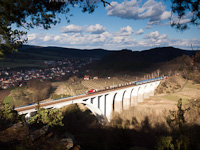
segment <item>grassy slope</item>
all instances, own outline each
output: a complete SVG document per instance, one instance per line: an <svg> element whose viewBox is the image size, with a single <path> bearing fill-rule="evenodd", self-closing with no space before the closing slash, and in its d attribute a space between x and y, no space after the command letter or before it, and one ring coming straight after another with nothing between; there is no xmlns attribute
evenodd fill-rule
<svg viewBox="0 0 200 150"><path fill-rule="evenodd" d="M12 96L8 96L4 98L3 103L6 104L6 103L10 105L11 106L15 105L14 104L13 97Z"/></svg>
<svg viewBox="0 0 200 150"><path fill-rule="evenodd" d="M192 81L187 81L181 78L177 77L176 76L175 81L180 82L178 83L182 86L180 88L171 93L167 94L162 94L160 97L164 99L177 102L180 98L183 100L183 104L186 104L190 101L188 100L193 100L199 98L200 96L199 97L200 89L200 85L194 84L193 85ZM170 84L169 82L168 84Z"/></svg>

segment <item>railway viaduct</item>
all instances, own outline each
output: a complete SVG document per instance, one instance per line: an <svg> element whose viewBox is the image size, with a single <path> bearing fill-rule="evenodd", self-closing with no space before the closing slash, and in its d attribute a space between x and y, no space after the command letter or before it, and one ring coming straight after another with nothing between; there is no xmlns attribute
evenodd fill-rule
<svg viewBox="0 0 200 150"><path fill-rule="evenodd" d="M149 98L149 97L154 95L154 92L158 85L159 85L160 81L156 81L152 82L139 85L127 85L127 86L109 90L93 93L86 95L82 95L54 100L49 101L40 103L40 107L47 108L56 108L58 109L65 106L72 104L80 103L85 105L96 117L99 121L99 122L103 123L107 120L108 121L112 120L111 119L112 112L117 112L119 113L130 108L130 107L135 106L139 103L144 101L144 99ZM36 112L37 110L35 109L37 104L31 104L33 105L24 106L16 108L15 110L17 110L19 114L26 114L26 117L30 117L31 112Z"/></svg>

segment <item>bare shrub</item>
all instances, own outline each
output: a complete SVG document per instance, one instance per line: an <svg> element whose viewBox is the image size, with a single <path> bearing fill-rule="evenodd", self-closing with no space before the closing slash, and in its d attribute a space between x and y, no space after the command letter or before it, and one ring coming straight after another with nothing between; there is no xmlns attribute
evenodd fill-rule
<svg viewBox="0 0 200 150"><path fill-rule="evenodd" d="M137 107L132 107L131 109L124 111L121 113L113 113L112 115L112 119L110 123L108 125L119 128L129 129L142 130L140 129L144 126L144 122L148 117L148 122L150 127L154 128L160 124L166 125L167 126L166 120L165 118L168 113L167 111L159 110L157 111L153 109L155 108Z"/></svg>
<svg viewBox="0 0 200 150"><path fill-rule="evenodd" d="M74 77L70 77L67 82L69 83L67 84L72 84L76 82L80 82L80 79L76 76L72 76Z"/></svg>
<svg viewBox="0 0 200 150"><path fill-rule="evenodd" d="M122 125L123 119L121 117L119 113L112 113L112 119L110 123L108 124L111 125L113 127L117 127L118 128L122 127Z"/></svg>
<svg viewBox="0 0 200 150"><path fill-rule="evenodd" d="M161 81L160 85L158 87L155 92L155 94L169 93L173 93L179 90L183 87L186 82L186 80L180 77L172 77L166 80Z"/></svg>
<svg viewBox="0 0 200 150"><path fill-rule="evenodd" d="M190 124L196 124L200 125L200 97L199 99L191 100L190 99L190 103L186 106L189 108L187 112L185 113L185 117L186 121Z"/></svg>
<svg viewBox="0 0 200 150"><path fill-rule="evenodd" d="M29 97L29 99L31 99L33 103L38 101L46 99L50 96L50 92L51 88L52 88L51 83L50 81L45 81L41 82L40 80L30 80L32 81L28 82L28 89L32 91L32 93Z"/></svg>

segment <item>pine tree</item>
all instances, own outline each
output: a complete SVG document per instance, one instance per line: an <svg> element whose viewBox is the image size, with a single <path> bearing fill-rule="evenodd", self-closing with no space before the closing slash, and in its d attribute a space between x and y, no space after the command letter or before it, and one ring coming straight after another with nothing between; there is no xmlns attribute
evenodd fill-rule
<svg viewBox="0 0 200 150"><path fill-rule="evenodd" d="M0 112L0 118L4 120L10 121L14 123L15 122L19 119L19 115L18 115L17 111L14 110L14 107L12 107L8 104L4 104L2 109L0 110L1 114Z"/></svg>
<svg viewBox="0 0 200 150"><path fill-rule="evenodd" d="M26 121L31 124L38 123L38 124L40 123L51 126L51 127L56 126L63 126L64 124L63 125L62 121L64 117L62 113L59 109L50 109L38 108L38 109L37 113L28 120Z"/></svg>
<svg viewBox="0 0 200 150"><path fill-rule="evenodd" d="M172 128L173 132L172 136L163 136L159 138L157 146L157 150L188 150L188 148L190 144L190 140L188 136L188 131L186 126L185 125L186 121L185 120L185 115L184 117L185 112L189 109L183 109L182 103L182 99L179 99L178 102L177 106L178 110L176 111L171 111L170 109L170 115L166 118L168 125Z"/></svg>

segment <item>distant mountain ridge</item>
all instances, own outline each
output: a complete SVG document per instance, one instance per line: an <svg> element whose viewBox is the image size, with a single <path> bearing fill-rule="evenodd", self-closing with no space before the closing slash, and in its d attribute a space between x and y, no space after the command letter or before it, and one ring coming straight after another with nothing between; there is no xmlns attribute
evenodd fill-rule
<svg viewBox="0 0 200 150"><path fill-rule="evenodd" d="M138 61L144 60L154 62L160 62L173 59L174 58L178 56L180 56L184 54L192 56L195 52L196 51L183 50L178 48L170 47L161 47L153 48L148 50L136 51L132 51L127 49L125 50L115 50L95 49L82 49L70 48L58 47L50 46L46 47L27 45L23 45L23 47L19 48L19 52L32 54L32 53L44 55L50 55L66 57L66 56L73 57L90 57L99 58L108 57L111 55L117 57L117 54L123 55L119 58L123 58L125 56L128 58L132 57Z"/></svg>
<svg viewBox="0 0 200 150"><path fill-rule="evenodd" d="M98 63L94 63L93 69L101 71L102 70L109 70L122 71L126 70L130 71L141 70L152 66L152 64L169 61L184 54L190 56L194 55L196 51L192 51L184 50L172 47L160 47L147 50L140 51L122 50L115 50L93 49L77 49L73 48L53 47L52 46L46 47L30 45L24 45L20 49L19 47L18 52L8 55L5 60L1 61L4 66L3 61L7 64L11 64L18 67L22 64L28 64L25 66L33 66L33 64L38 64L40 67L40 62L47 60L55 60L53 61L61 60L65 58L69 58L86 59L92 58L96 60L99 60Z"/></svg>
<svg viewBox="0 0 200 150"><path fill-rule="evenodd" d="M115 50L111 50L97 49L79 49L71 48L55 47L51 46L47 47L33 46L29 45L25 45L21 48L19 48L19 52L26 53L34 53L42 55L56 56L61 57L68 57L85 58L89 57L91 58L100 59L104 57L104 56L109 54L113 52Z"/></svg>

